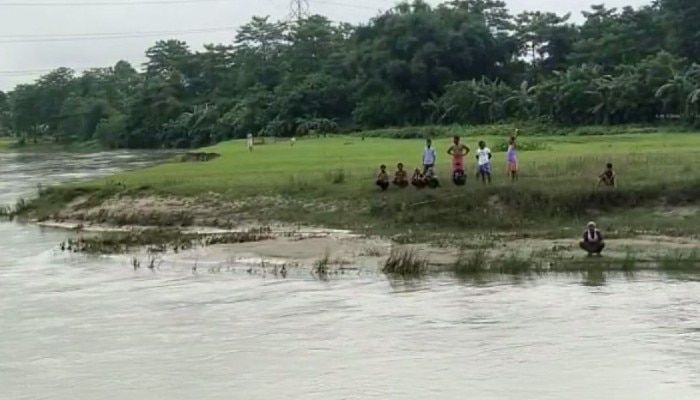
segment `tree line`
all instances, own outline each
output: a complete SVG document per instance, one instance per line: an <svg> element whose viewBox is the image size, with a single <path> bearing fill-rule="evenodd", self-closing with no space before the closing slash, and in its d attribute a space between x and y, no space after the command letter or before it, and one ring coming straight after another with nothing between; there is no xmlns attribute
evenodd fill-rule
<svg viewBox="0 0 700 400"><path fill-rule="evenodd" d="M512 15L500 0L452 0L434 7L420 0L400 4L363 24L336 23L318 14L292 23L257 17L238 29L232 44L207 44L202 51L192 51L184 41L172 40L159 41L146 51L146 63L138 68L122 60L111 67L86 70L80 74L68 68L59 68L28 84L20 84L8 93L0 93L0 131L27 141L46 137L59 142L97 140L112 148L195 147L253 134L287 137L312 133L430 124L479 124L526 120L567 125L649 123L670 119L700 127L700 41L700 3L696 0L658 0L639 8L615 9L596 4L583 14L584 22L572 24L570 16L535 11Z"/></svg>

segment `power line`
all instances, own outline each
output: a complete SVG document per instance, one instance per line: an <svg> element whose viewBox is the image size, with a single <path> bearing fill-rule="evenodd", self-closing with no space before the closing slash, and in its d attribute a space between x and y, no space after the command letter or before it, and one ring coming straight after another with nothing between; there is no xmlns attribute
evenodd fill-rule
<svg viewBox="0 0 700 400"><path fill-rule="evenodd" d="M19 43L63 42L98 40L120 39L133 38L149 37L165 35L172 35L195 34L230 31L235 31L238 27L222 27L220 28L208 28L185 30L159 31L145 32L101 33L97 33L46 35L12 35L0 36L0 38L14 38L12 39L0 39L0 44Z"/></svg>
<svg viewBox="0 0 700 400"><path fill-rule="evenodd" d="M371 10L375 10L373 11L384 9L370 6L365 6L356 4L348 3L333 1L318 0L315 2L322 4L344 7L362 9Z"/></svg>
<svg viewBox="0 0 700 400"><path fill-rule="evenodd" d="M197 3L220 2L228 2L232 0L147 0L142 0L138 1L116 2L115 1L101 2L17 2L0 2L0 7L61 7L84 6L90 7L99 6L129 6L152 5L167 5L178 4Z"/></svg>
<svg viewBox="0 0 700 400"><path fill-rule="evenodd" d="M290 0L290 12L288 18L289 20L296 21L300 20L309 16L310 12L310 8L308 0Z"/></svg>
<svg viewBox="0 0 700 400"><path fill-rule="evenodd" d="M189 4L219 2L230 2L239 0L142 0L138 1L134 1L118 2L114 1L100 2L76 2L72 1L56 2L0 2L0 7L77 7L75 6L86 7L117 6L168 5L179 4ZM373 10L378 9L370 6L365 6L356 4L332 1L317 1L318 3L337 6ZM309 7L308 0L291 0L291 4L298 3L302 3L303 8L298 8L308 13ZM391 0L381 0L387 3L395 3Z"/></svg>
<svg viewBox="0 0 700 400"><path fill-rule="evenodd" d="M18 70L0 71L0 76L17 77L36 75L42 75L56 70L62 67L55 67L57 68L46 69L24 70ZM100 69L109 68L111 67L78 67L74 68L67 68L76 72L81 72L96 69Z"/></svg>

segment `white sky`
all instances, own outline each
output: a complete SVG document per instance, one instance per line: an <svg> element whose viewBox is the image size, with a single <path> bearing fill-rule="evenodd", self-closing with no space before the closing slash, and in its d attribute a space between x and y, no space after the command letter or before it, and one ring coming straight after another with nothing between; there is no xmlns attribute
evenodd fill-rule
<svg viewBox="0 0 700 400"><path fill-rule="evenodd" d="M15 84L32 82L39 74L27 71L43 72L62 66L77 69L112 65L122 58L137 65L144 61L144 51L159 39L177 38L187 41L193 49L199 49L204 43L220 43L229 42L233 39L234 31L190 34L171 34L158 36L97 40L9 43L27 35L53 35L194 30L213 28L235 27L247 22L255 15L269 15L274 19L286 18L290 0L215 0L198 4L188 3L162 5L114 6L89 7L85 6L55 7L44 6L28 7L8 6L8 3L63 3L136 2L140 0L0 0L0 90L10 90ZM395 4L395 0L309 0L312 13L322 14L333 20L355 22L364 21ZM570 11L578 19L581 11L589 8L590 4L605 3L608 7L635 6L647 5L651 0L506 0L512 13L516 13L526 9L556 12L562 14ZM441 0L427 0L432 4L439 4Z"/></svg>

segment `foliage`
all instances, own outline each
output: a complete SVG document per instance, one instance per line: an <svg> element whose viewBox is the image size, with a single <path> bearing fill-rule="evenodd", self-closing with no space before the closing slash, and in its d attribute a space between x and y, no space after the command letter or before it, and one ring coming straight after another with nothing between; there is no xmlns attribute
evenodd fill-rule
<svg viewBox="0 0 700 400"><path fill-rule="evenodd" d="M108 147L194 148L251 134L279 137L314 135L376 128L401 127L403 137L422 137L418 126L431 125L507 123L514 121L568 126L649 123L672 120L697 128L700 109L700 67L691 63L700 59L700 37L695 23L700 17L700 5L695 0L661 0L639 8L610 9L600 5L592 6L579 26L569 21L571 16L531 11L512 16L501 0L452 0L436 6L417 0L399 5L361 25L335 23L318 14L290 23L255 17L239 29L231 45L207 45L195 52L184 42L176 40L158 41L144 53L147 59L141 72L122 60L112 67L87 70L79 75L67 68L58 68L32 83L18 86L8 93L0 93L0 135L14 134L20 141L48 139L58 142L98 140Z"/></svg>

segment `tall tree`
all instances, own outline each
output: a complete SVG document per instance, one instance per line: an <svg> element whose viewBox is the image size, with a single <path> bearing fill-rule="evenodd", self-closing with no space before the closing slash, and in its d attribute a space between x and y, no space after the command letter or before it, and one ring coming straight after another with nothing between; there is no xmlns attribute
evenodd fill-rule
<svg viewBox="0 0 700 400"><path fill-rule="evenodd" d="M700 2L693 0L658 0L665 17L665 26L668 32L668 36L670 47L680 56L685 57L694 62L700 62L700 29L698 29L698 24L700 20Z"/></svg>

